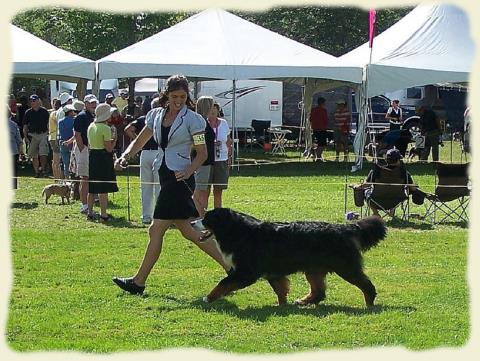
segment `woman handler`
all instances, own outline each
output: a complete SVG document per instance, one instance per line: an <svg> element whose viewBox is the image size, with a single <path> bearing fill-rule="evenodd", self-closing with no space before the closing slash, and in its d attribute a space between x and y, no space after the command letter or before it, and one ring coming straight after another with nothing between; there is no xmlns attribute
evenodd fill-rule
<svg viewBox="0 0 480 361"><path fill-rule="evenodd" d="M159 154L156 160L160 163L159 172L161 190L155 206L153 221L149 228L149 242L142 262L136 274L129 278L113 278L113 282L122 289L132 294L142 294L145 288L145 283L147 278L160 255L165 232L173 223L186 239L190 240L221 265L228 272L228 268L214 243L210 240L205 242L202 233L192 228L189 219L199 216L192 198L195 187L194 173L207 158L207 152L204 139L205 121L201 116L193 111L193 103L189 97L188 80L182 75L173 75L167 81L166 90L163 96L167 99L166 107L153 109L147 114L146 125L135 139L116 162L117 168L127 163L128 159L138 152L153 135L159 146ZM190 152L192 145L197 154L194 160L190 161Z"/></svg>

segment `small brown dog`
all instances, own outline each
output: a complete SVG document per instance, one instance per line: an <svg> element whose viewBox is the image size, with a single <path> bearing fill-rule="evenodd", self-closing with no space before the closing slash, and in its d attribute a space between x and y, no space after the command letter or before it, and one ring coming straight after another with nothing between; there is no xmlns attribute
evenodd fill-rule
<svg viewBox="0 0 480 361"><path fill-rule="evenodd" d="M45 195L45 203L48 204L48 200L53 194L60 196L62 200L62 204L65 204L64 201L66 199L68 204L70 204L70 193L71 191L70 186L66 185L55 184L51 184L44 187L42 194L42 196Z"/></svg>

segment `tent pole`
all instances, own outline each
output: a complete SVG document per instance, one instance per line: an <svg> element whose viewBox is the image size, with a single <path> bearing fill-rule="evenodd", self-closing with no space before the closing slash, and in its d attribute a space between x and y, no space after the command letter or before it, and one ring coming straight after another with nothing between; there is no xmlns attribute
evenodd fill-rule
<svg viewBox="0 0 480 361"><path fill-rule="evenodd" d="M236 80L234 79L233 78L232 83L233 100L232 105L232 119L233 137L234 143L232 149L232 166L234 166L236 161L237 168L237 171L239 171L239 160L238 155L239 151L239 147L238 130L236 126Z"/></svg>
<svg viewBox="0 0 480 361"><path fill-rule="evenodd" d="M303 136L305 143L305 147L304 152L300 151L302 155L306 155L308 154L307 133L307 129L305 115L305 95L307 78L304 78L304 83L302 87L302 91L301 110L301 116L299 138L299 149L301 149L302 133L302 128L303 130Z"/></svg>

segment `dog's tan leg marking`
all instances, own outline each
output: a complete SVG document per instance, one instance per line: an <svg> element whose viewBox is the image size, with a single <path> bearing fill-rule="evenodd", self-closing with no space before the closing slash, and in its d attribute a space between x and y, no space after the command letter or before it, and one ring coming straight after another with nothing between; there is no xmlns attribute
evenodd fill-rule
<svg viewBox="0 0 480 361"><path fill-rule="evenodd" d="M284 276L279 277L271 279L268 279L268 281L277 296L279 305L283 305L287 304L287 294L288 296L290 282L288 278Z"/></svg>
<svg viewBox="0 0 480 361"><path fill-rule="evenodd" d="M356 274L343 274L336 272L338 275L348 282L357 287L363 292L366 305L369 306L374 306L374 301L376 297L376 290L374 286L367 276L361 271Z"/></svg>
<svg viewBox="0 0 480 361"><path fill-rule="evenodd" d="M310 293L306 295L302 298L295 301L295 304L303 305L310 304L316 304L325 299L326 295L326 283L325 279L327 272L325 271L320 271L318 272L306 272L305 274L306 278L310 285Z"/></svg>
<svg viewBox="0 0 480 361"><path fill-rule="evenodd" d="M240 279L229 276L220 281L217 285L209 294L206 298L206 302L212 302L218 299L223 297L228 294L242 288L244 288L256 282L257 278L251 279Z"/></svg>

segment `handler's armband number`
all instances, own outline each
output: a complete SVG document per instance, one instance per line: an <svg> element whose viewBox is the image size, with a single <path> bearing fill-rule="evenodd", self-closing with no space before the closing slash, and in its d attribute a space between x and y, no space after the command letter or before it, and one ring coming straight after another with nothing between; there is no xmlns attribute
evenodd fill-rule
<svg viewBox="0 0 480 361"><path fill-rule="evenodd" d="M205 136L202 132L202 134L197 134L193 135L193 141L194 145L200 145L205 144Z"/></svg>

